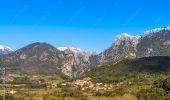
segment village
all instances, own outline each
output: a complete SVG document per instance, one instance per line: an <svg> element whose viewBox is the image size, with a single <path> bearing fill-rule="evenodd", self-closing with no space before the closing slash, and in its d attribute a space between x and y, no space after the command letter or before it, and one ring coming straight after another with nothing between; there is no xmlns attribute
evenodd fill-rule
<svg viewBox="0 0 170 100"><path fill-rule="evenodd" d="M112 91L118 87L124 84L125 83L121 82L117 84L113 84L109 83L111 84L107 83L106 84L104 83L94 83L92 82L90 77L86 77L88 78L80 79L82 80L79 79L72 82L65 82L60 85L65 86L67 86L80 88L82 91L91 91L95 92L100 91Z"/></svg>

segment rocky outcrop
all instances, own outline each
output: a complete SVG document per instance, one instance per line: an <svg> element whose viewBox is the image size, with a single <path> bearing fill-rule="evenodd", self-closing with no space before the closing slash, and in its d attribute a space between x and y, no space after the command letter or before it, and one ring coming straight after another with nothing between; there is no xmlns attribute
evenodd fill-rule
<svg viewBox="0 0 170 100"><path fill-rule="evenodd" d="M108 48L97 56L96 59L97 59L96 61L98 65L110 63L118 62L127 58L133 59L134 58L138 58L154 56L170 56L170 27L167 27L163 28L159 28L147 31L145 31L143 36L131 36L126 33L124 33L118 36L117 37L113 44Z"/></svg>
<svg viewBox="0 0 170 100"><path fill-rule="evenodd" d="M144 36L142 36L139 43L137 47L137 57L139 58L143 57L156 56L170 56L170 27L165 27L167 28L159 28L148 31L146 31L144 32Z"/></svg>
<svg viewBox="0 0 170 100"><path fill-rule="evenodd" d="M60 49L62 48L58 49L64 52L64 58L65 58L62 63L62 72L69 76L76 77L77 74L80 74L87 70L90 66L91 62L89 59L90 59L93 54L94 53L82 51L81 49L73 48L62 49L62 50Z"/></svg>
<svg viewBox="0 0 170 100"><path fill-rule="evenodd" d="M136 47L139 41L140 37L136 36L131 36L126 33L124 33L118 36L117 37L114 43L108 48L103 52L101 53L97 56L98 62L99 64L103 64L111 62L117 62L127 58L136 58L136 54L137 50Z"/></svg>

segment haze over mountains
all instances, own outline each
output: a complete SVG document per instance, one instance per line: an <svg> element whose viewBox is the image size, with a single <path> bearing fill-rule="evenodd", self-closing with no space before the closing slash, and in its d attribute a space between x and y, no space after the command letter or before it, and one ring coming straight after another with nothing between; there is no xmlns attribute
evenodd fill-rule
<svg viewBox="0 0 170 100"><path fill-rule="evenodd" d="M0 59L1 63L11 65L16 65L20 72L29 73L35 73L52 74L65 75L71 77L75 77L80 74L81 74L86 71L97 66L100 66L104 64L114 63L127 59L132 59L145 57L156 56L170 56L170 27L166 27L164 28L159 28L144 32L144 36L132 36L125 33L122 34L118 36L117 37L113 44L102 52L98 54L91 52L87 52L82 50L78 48L66 47L61 47L57 48L47 43L39 43L39 42L31 44L27 46L13 52L9 49L2 49Z"/></svg>

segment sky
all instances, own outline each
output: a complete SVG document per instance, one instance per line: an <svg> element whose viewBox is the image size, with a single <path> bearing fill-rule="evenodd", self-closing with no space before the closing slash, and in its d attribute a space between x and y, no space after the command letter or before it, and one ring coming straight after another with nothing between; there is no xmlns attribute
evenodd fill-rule
<svg viewBox="0 0 170 100"><path fill-rule="evenodd" d="M77 47L83 49L83 50L100 52L102 51L113 43L117 35L125 32L131 35L142 35L145 30L149 30L155 28L170 26L170 0L0 0L0 44L9 46L15 50L34 42L46 42L55 46L56 47L66 46L69 47Z"/></svg>

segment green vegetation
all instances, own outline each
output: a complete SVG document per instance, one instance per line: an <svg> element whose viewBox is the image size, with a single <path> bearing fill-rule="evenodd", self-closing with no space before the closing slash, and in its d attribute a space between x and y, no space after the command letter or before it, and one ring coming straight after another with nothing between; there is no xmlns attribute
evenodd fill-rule
<svg viewBox="0 0 170 100"><path fill-rule="evenodd" d="M156 57L141 58L137 59L128 59L121 61L116 64L105 65L97 68L95 68L90 71L84 73L80 78L85 77L89 77L93 78L94 82L98 82L113 83L117 83L122 81L126 79L128 79L134 77L134 78L143 73L144 75L151 74L157 74L166 73L170 72L170 57L161 57L158 56Z"/></svg>
<svg viewBox="0 0 170 100"><path fill-rule="evenodd" d="M77 100L86 100L87 97L83 95L83 92L77 89L64 88L63 87L61 91L56 91L50 95L62 98L68 97L75 98Z"/></svg>
<svg viewBox="0 0 170 100"><path fill-rule="evenodd" d="M19 75L13 74L12 76L8 76L11 81L7 82L8 90L13 91L14 89L14 93L8 92L10 93L6 95L9 100L23 100L23 96L27 100L88 100L93 98L93 100L98 100L99 98L109 100L109 99L118 98L117 100L123 100L127 98L130 100L170 100L170 57L151 57L147 58L133 59L129 59L121 61L116 64L105 65L101 67L96 68L84 73L83 75L78 77L79 79L75 78L71 80L65 76L61 77L42 75L28 75L25 77L23 77L27 75ZM3 80L1 79L0 83ZM68 80L61 80L66 79Z"/></svg>
<svg viewBox="0 0 170 100"><path fill-rule="evenodd" d="M18 78L13 78L15 79L11 82L8 83L12 84L31 84L31 80L30 79L26 77L21 77L23 78L16 77Z"/></svg>
<svg viewBox="0 0 170 100"><path fill-rule="evenodd" d="M128 59L121 61L116 64L105 65L91 70L91 71L86 72L81 76L79 77L80 79L86 77L91 77L93 82L98 83L100 83L115 84L116 86L115 90L103 92L104 91L100 91L96 93L96 96L110 96L123 95L129 93L134 95L140 100L161 100L170 99L170 57L163 57L160 56L156 57L152 57L136 59Z"/></svg>

